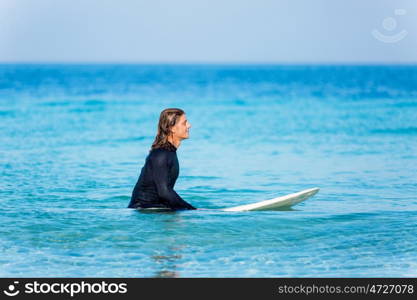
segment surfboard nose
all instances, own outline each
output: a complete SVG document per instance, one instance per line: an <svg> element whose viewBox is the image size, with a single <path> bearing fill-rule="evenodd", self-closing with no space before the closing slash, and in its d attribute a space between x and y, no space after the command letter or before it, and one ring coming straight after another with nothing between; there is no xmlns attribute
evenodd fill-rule
<svg viewBox="0 0 417 300"><path fill-rule="evenodd" d="M319 192L317 191L321 190L317 187L309 189L312 190L308 192L309 197L310 196L313 196L315 194Z"/></svg>

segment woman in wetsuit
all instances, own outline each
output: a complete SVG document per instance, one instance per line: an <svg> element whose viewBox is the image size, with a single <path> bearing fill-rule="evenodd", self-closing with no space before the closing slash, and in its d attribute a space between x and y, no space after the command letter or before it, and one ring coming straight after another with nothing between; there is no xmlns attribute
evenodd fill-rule
<svg viewBox="0 0 417 300"><path fill-rule="evenodd" d="M176 151L180 145L181 141L189 137L189 129L191 126L187 119L184 111L177 108L169 108L162 111L160 115L157 134L150 151L147 157L137 182L133 190L130 203L128 208L167 208L172 210L191 209L197 209L182 199L173 189L179 173L179 165Z"/></svg>

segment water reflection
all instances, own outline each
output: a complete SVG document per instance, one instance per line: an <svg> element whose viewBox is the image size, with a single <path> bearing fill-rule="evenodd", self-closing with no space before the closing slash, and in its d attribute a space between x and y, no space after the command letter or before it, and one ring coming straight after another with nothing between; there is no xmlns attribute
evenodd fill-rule
<svg viewBox="0 0 417 300"><path fill-rule="evenodd" d="M157 243L159 244L156 250L154 250L155 255L151 255L151 260L153 261L156 271L152 277L161 278L176 278L180 277L177 265L182 258L181 250L186 247L179 239L178 231L181 230L181 225L182 221L181 212L176 212L169 210L137 210L141 213L148 214L155 214L155 223L160 229L162 233L161 240Z"/></svg>
<svg viewBox="0 0 417 300"><path fill-rule="evenodd" d="M176 262L183 257L182 256L182 255L176 253L176 248L171 248L171 247L166 251L168 252L172 251L172 254L162 255L153 255L152 258L153 259L160 270L156 271L154 276L152 277L163 278L176 278L180 277L180 274L177 269Z"/></svg>

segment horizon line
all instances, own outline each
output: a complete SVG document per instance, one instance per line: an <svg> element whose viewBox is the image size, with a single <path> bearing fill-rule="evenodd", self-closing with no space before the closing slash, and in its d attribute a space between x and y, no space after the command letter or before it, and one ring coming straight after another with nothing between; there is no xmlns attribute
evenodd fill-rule
<svg viewBox="0 0 417 300"><path fill-rule="evenodd" d="M389 62L383 61L350 61L346 62L338 61L318 61L316 62L306 61L237 61L0 61L0 65L13 64L23 64L66 65L249 65L321 65L417 65L417 61L408 61L410 62L396 61Z"/></svg>

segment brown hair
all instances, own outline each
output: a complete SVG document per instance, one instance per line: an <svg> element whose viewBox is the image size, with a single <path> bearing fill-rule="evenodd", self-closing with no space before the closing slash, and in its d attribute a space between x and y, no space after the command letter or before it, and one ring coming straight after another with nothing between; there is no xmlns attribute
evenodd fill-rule
<svg viewBox="0 0 417 300"><path fill-rule="evenodd" d="M157 134L150 150L161 148L168 149L173 146L168 142L168 137L172 134L171 129L176 123L180 116L182 116L185 112L178 108L168 108L163 110L160 114L160 116L157 130Z"/></svg>

